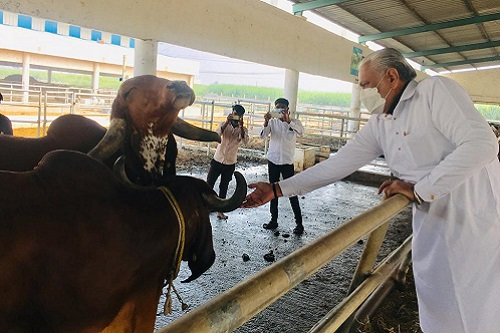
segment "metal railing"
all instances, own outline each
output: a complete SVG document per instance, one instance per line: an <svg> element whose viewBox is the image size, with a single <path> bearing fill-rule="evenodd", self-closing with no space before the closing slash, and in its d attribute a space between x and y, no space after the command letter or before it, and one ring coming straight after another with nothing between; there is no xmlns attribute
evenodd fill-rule
<svg viewBox="0 0 500 333"><path fill-rule="evenodd" d="M58 116L65 114L83 114L94 117L95 119L102 118L104 123L109 120L109 115L111 108L111 104L117 94L100 94L85 92L79 92L68 90L51 90L47 89L41 90L26 90L13 88L8 90L4 89L1 90L4 100L2 103L2 113L6 114L10 119L14 128L21 127L37 127L37 137L43 136L50 122Z"/></svg>
<svg viewBox="0 0 500 333"><path fill-rule="evenodd" d="M368 243L357 267L372 267L385 235L389 221L409 204L409 199L401 195L396 195L338 227L311 243L299 249L250 277L244 281L155 332L160 333L181 332L188 333L231 332L259 313L301 282L317 271L363 237L369 234L371 239ZM406 257L410 249L410 238L401 247L388 257L372 272L358 269L353 279L353 292L322 321L315 326L312 332L333 332L343 324L356 310L375 288L388 278L393 269ZM318 328L326 326L331 328L325 331ZM361 283L360 275L365 277ZM216 322L209 318L217 318Z"/></svg>
<svg viewBox="0 0 500 333"><path fill-rule="evenodd" d="M105 120L109 120L112 104L117 92L93 93L89 89L56 87L52 90L45 86L33 87L35 89L25 90L16 88L14 84L6 85L0 85L4 100L2 107L2 111L12 118L13 125L19 127L26 123L37 126L38 136L44 135L49 124L55 117L65 114L79 114L100 118L102 126L107 126ZM250 137L258 137L264 118L264 114L271 110L272 102L253 99L219 98L210 100L203 99L195 101L193 105L181 111L180 116L185 120L197 126L211 130L216 130L220 122L224 121L230 112L234 103L239 103L246 108L245 121ZM349 117L349 110L334 107L304 106L299 105L295 117L303 123L306 136L349 140L353 133L352 127L346 126L350 121L358 125L353 129L357 130L368 120L364 114L359 118ZM179 139L179 146L183 147L185 145L210 152L212 147L210 143L196 143ZM264 155L267 150L268 142L266 138L263 142L262 148L252 149L241 147L242 152ZM19 117L16 110L24 114L23 118ZM31 117L25 116L31 113Z"/></svg>

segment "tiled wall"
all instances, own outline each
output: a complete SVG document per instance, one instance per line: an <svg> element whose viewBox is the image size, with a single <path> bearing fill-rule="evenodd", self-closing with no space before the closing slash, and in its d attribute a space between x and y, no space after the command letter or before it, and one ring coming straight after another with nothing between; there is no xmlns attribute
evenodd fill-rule
<svg viewBox="0 0 500 333"><path fill-rule="evenodd" d="M119 35L81 27L64 23L47 20L24 15L2 11L0 11L0 24L15 26L27 29L42 31L55 34L68 36L82 39L95 41L99 43L116 45L126 47L134 48L135 44L135 39Z"/></svg>

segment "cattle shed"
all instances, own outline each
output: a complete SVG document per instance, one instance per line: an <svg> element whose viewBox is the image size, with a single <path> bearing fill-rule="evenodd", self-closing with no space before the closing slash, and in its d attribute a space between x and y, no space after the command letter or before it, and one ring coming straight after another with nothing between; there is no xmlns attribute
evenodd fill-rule
<svg viewBox="0 0 500 333"><path fill-rule="evenodd" d="M33 0L20 2L1 2L0 7L3 11L88 29L107 32L135 40L134 75L156 73L158 66L156 55L159 41L239 59L286 69L284 87L286 96L291 102L292 109L296 104L299 73L305 73L357 83L356 71L352 68L354 55L366 55L373 51L367 45L374 42L381 46L395 48L417 63L420 78L430 75L443 75L451 78L463 85L476 103L500 104L500 2L493 0L404 1L400 0L323 0L293 1L291 13L281 10L262 0L168 1L145 0L101 1L52 0L50 7L44 0ZM263 210L250 219L240 218L240 223L246 224L249 233L260 232L268 247L264 252L273 251L284 256L292 248L283 244L290 242L286 237L262 232L260 227L267 212ZM366 188L356 188L361 193L366 193L355 205L347 205L347 200L339 199L337 207L348 206L351 211L332 211L331 207L320 207L319 214L337 217L338 223L346 220L363 207L375 204L380 199ZM308 21L307 12L314 13L327 20L347 28L360 35L356 41L334 34ZM233 251L233 256L217 262L219 266L233 270L239 269L243 246L221 236L217 245L220 252L225 246ZM186 293L207 289L222 291L223 285L214 285L214 275L197 281L193 290L187 289ZM258 317L256 325L247 330L254 333L256 327L272 326L277 332L282 330L266 317ZM213 221L221 235L234 233L225 222ZM325 274L314 277L322 283L336 284L339 278ZM298 300L291 296L276 312L289 316L288 306ZM341 184L324 190L349 196ZM318 192L305 199L318 202L329 193ZM320 224L308 236L314 236L324 231L326 223ZM319 291L306 285L297 294ZM301 321L290 321L290 330L297 328ZM297 317L310 315L315 310L303 310ZM242 241L252 242L247 233L240 234ZM336 294L346 291L347 286L342 285ZM294 239L294 245L303 245L301 239ZM317 307L328 307L324 302L317 302ZM257 266L267 265L259 260ZM167 322L160 322L157 326L162 327ZM353 260L347 254L346 261ZM252 256L251 264L257 263ZM206 300L198 298L199 304ZM255 252L256 257L263 254ZM227 279L236 277L232 274Z"/></svg>

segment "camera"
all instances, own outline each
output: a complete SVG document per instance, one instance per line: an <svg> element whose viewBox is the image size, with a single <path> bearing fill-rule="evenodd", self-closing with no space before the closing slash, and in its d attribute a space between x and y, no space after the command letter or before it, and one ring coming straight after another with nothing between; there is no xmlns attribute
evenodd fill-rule
<svg viewBox="0 0 500 333"><path fill-rule="evenodd" d="M279 111L274 110L276 111L274 111L270 112L272 118L281 118L283 117L283 113Z"/></svg>

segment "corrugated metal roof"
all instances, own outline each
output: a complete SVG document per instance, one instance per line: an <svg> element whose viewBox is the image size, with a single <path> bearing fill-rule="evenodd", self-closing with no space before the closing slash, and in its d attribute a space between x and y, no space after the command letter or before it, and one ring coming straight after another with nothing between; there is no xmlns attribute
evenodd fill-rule
<svg viewBox="0 0 500 333"><path fill-rule="evenodd" d="M294 5L293 10L297 13L306 3L310 10L326 19L360 35L360 42L371 38L382 37L373 41L385 47L392 47L398 49L410 59L437 72L449 70L469 69L500 64L500 0L308 0L292 1ZM423 54L417 54L413 52L426 52Z"/></svg>

